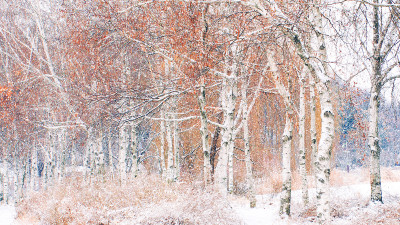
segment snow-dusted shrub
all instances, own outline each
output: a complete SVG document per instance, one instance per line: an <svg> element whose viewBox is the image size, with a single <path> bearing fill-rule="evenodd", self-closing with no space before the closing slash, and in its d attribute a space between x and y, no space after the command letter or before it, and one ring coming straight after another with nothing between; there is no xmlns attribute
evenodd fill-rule
<svg viewBox="0 0 400 225"><path fill-rule="evenodd" d="M79 176L72 176L53 186L39 192L31 193L17 208L19 221L27 221L28 217L31 224L156 224L241 224L240 220L236 216L225 199L211 191L200 190L188 184L169 184L155 175L147 175L128 180L127 185L121 185L110 177L105 179L88 181Z"/></svg>

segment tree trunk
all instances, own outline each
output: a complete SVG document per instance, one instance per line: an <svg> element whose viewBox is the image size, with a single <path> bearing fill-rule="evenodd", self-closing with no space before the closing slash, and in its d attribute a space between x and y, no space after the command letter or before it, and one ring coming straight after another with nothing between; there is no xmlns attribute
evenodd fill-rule
<svg viewBox="0 0 400 225"><path fill-rule="evenodd" d="M222 192L224 194L231 192L233 189L233 161L234 139L235 141L234 132L234 126L235 106L237 94L236 85L236 76L231 76L224 79L222 84L221 99L222 99L221 103L224 113L224 122L222 130L222 138L221 149L219 154L217 167L215 173L215 180L216 184Z"/></svg>
<svg viewBox="0 0 400 225"><path fill-rule="evenodd" d="M137 137L136 126L132 125L131 125L131 145L132 163L132 172L134 177L137 177L138 175L138 161L137 144Z"/></svg>
<svg viewBox="0 0 400 225"><path fill-rule="evenodd" d="M377 201L382 202L381 176L380 173L380 157L381 149L379 145L379 139L378 120L379 98L379 92L378 87L377 89L374 83L371 92L369 110L369 140L368 145L370 149L370 172L371 196L371 201L375 202Z"/></svg>
<svg viewBox="0 0 400 225"><path fill-rule="evenodd" d="M119 136L119 164L118 162L119 169L120 183L122 184L126 184L126 156L129 145L129 126L125 124L123 124L120 129Z"/></svg>
<svg viewBox="0 0 400 225"><path fill-rule="evenodd" d="M381 50L379 46L380 38L380 18L379 11L379 7L374 5L373 24L373 51L372 64L373 74L371 78L371 89L369 111L369 133L368 137L369 139L368 143L370 150L370 173L371 195L370 197L372 202L382 201L381 177L380 172L380 156L381 150L379 144L378 115L379 111L379 96L381 88L381 84L378 80L382 77L382 61ZM375 5L379 3L378 0L374 0Z"/></svg>
<svg viewBox="0 0 400 225"><path fill-rule="evenodd" d="M160 122L160 170L163 177L165 178L166 174L165 175L166 171L165 154L165 122L163 119L165 118L164 111L165 110L161 109L161 116L162 120Z"/></svg>
<svg viewBox="0 0 400 225"><path fill-rule="evenodd" d="M177 121L176 120L173 122L174 128L174 144L175 162L175 170L174 178L175 180L179 180L180 174L180 155L179 138L179 126ZM176 111L175 110L174 118L177 119L176 115Z"/></svg>
<svg viewBox="0 0 400 225"><path fill-rule="evenodd" d="M9 204L9 173L8 164L9 163L5 162L5 172L3 178L3 196L5 204Z"/></svg>
<svg viewBox="0 0 400 225"><path fill-rule="evenodd" d="M67 142L66 131L65 129L62 129L58 132L60 132L59 139L59 147L60 147L59 151L58 166L57 173L58 171L58 181L61 181L64 176L65 171L66 155Z"/></svg>
<svg viewBox="0 0 400 225"><path fill-rule="evenodd" d="M280 211L280 215L285 215L290 216L291 194L291 159L292 137L292 122L290 117L288 113L286 113L285 129L282 138L282 189L281 196Z"/></svg>
<svg viewBox="0 0 400 225"><path fill-rule="evenodd" d="M245 155L246 173L246 181L248 188L248 197L250 204L250 208L255 208L256 206L256 202L254 186L254 180L252 170L252 164L250 150L250 139L248 123L249 111L248 113L247 94L248 81L247 80L243 82L241 89L243 113L242 115L243 123L243 138Z"/></svg>
<svg viewBox="0 0 400 225"><path fill-rule="evenodd" d="M218 141L221 131L221 127L219 126L218 125L215 129L212 140L210 151L210 156L211 174L211 179L213 180L216 164L215 166L215 160L217 153L217 145ZM217 123L221 124L222 120L223 113L221 111L217 116Z"/></svg>
<svg viewBox="0 0 400 225"><path fill-rule="evenodd" d="M317 205L317 215L319 223L323 224L330 221L330 196L329 189L330 167L330 163L331 153L333 145L334 131L334 117L332 103L328 85L330 85L329 82L324 84L320 83L319 88L320 99L321 105L321 116L322 120L321 125L321 137L320 142L318 148L317 161L315 165L316 170L315 173L316 177Z"/></svg>
<svg viewBox="0 0 400 225"><path fill-rule="evenodd" d="M300 174L302 181L302 199L305 207L308 203L308 185L307 181L306 160L305 138L305 109L306 105L305 100L305 72L306 68L303 69L301 80L300 83L300 99L299 126L299 166Z"/></svg>
<svg viewBox="0 0 400 225"><path fill-rule="evenodd" d="M31 153L31 170L30 187L32 191L34 191L36 190L36 186L38 175L38 171L37 150L36 146L34 146Z"/></svg>
<svg viewBox="0 0 400 225"><path fill-rule="evenodd" d="M200 132L202 140L203 154L203 177L204 185L207 185L211 183L211 170L209 146L209 137L208 126L207 115L205 109L206 104L206 100L205 85L204 78L200 78L203 80L201 80L200 93L198 99L200 111L201 121L201 125Z"/></svg>
<svg viewBox="0 0 400 225"><path fill-rule="evenodd" d="M167 143L168 147L167 158L168 165L167 166L167 181L169 182L173 182L174 180L174 153L173 142L172 125L172 121L171 123L172 118L171 113L168 113L168 121L166 121Z"/></svg>
<svg viewBox="0 0 400 225"><path fill-rule="evenodd" d="M311 143L311 150L312 154L311 158L312 162L311 164L313 172L314 174L315 172L315 164L317 161L317 155L318 149L317 140L316 121L316 103L315 88L315 84L314 80L311 75L310 78L310 109L310 123Z"/></svg>

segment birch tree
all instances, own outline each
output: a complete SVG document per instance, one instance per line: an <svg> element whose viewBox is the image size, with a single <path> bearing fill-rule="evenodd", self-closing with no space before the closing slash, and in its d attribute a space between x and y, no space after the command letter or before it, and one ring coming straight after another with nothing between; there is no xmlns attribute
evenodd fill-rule
<svg viewBox="0 0 400 225"><path fill-rule="evenodd" d="M282 6L274 1L263 2L257 1L252 1L244 3L260 13L260 15L269 20L273 25L278 27L291 41L304 65L308 68L316 83L320 95L322 124L321 137L318 149L318 161L316 162L317 192L317 215L319 223L326 223L330 221L329 194L330 158L333 145L334 129L334 118L331 93L331 77L327 60L327 54L321 13L317 2L310 6L310 11L309 19L303 21L312 28L311 36L309 39L300 33L299 23L294 23L292 19L282 10ZM289 26L281 26L278 24L289 24ZM287 8L285 11L288 12Z"/></svg>

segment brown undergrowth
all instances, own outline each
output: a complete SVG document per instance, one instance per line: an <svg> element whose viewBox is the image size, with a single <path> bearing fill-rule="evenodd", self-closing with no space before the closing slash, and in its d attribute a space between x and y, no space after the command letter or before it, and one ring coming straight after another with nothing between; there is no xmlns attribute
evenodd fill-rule
<svg viewBox="0 0 400 225"><path fill-rule="evenodd" d="M208 224L211 218L215 220L220 224L241 224L230 208L226 200L213 191L201 190L188 184L167 183L156 175L142 176L129 180L126 185L122 185L117 181L109 177L105 179L88 181L81 176L77 175L65 179L60 183L41 191L30 193L28 198L17 205L18 221L23 224L149 224Z"/></svg>

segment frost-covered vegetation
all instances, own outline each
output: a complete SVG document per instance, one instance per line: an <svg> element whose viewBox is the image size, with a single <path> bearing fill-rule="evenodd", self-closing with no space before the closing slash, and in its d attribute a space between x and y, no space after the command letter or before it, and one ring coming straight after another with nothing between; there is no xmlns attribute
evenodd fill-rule
<svg viewBox="0 0 400 225"><path fill-rule="evenodd" d="M72 175L59 183L38 192L31 193L28 197L18 204L17 211L18 215L17 222L24 224L240 224L240 220L225 198L211 189L203 189L190 184L180 183L169 184L155 175L138 177L134 179L130 179L122 185L111 177L106 177L99 179L85 179L78 175Z"/></svg>
<svg viewBox="0 0 400 225"><path fill-rule="evenodd" d="M304 223L311 220L321 224L337 223L339 217L345 220L354 212L361 224L367 210L379 210L370 218L376 222L387 212L390 222L397 214L389 209L398 198L389 195L384 179L398 179L395 167L400 165L398 140L400 128L399 117L400 39L399 26L400 2L391 0L334 1L330 0L295 1L273 0L164 0L156 1L134 0L0 0L0 199L3 204L15 205L20 221L43 224L130 224L134 223L199 224L235 224L250 221L236 216L249 207L249 213L261 211L271 203L276 221ZM335 195L334 191L350 185L348 180L361 189L368 185L369 203ZM242 198L247 199L237 210L230 207ZM272 202L267 203L261 199L268 195L272 196Z"/></svg>

